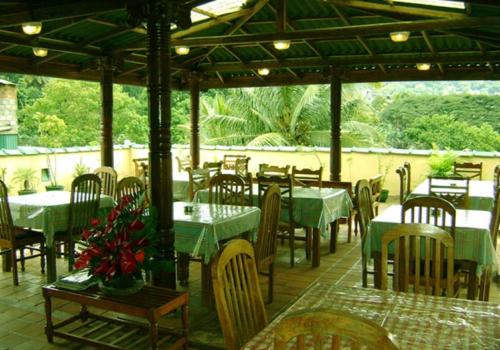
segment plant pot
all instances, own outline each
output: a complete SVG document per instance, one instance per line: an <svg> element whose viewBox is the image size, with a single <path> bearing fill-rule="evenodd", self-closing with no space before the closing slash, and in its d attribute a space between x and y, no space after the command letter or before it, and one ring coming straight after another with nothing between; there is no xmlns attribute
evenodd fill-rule
<svg viewBox="0 0 500 350"><path fill-rule="evenodd" d="M144 281L142 279L138 279L132 276L129 278L122 278L109 281L100 281L99 286L102 293L107 296L125 296L134 294L138 292L142 289L144 285Z"/></svg>
<svg viewBox="0 0 500 350"><path fill-rule="evenodd" d="M45 187L46 191L62 191L64 190L64 186L62 185L48 185L46 186Z"/></svg>
<svg viewBox="0 0 500 350"><path fill-rule="evenodd" d="M18 193L20 195L24 195L33 194L37 192L35 189L22 189L24 190L19 190Z"/></svg>
<svg viewBox="0 0 500 350"><path fill-rule="evenodd" d="M380 193L379 201L383 203L385 203L387 201L389 194L389 190L386 189L382 189Z"/></svg>

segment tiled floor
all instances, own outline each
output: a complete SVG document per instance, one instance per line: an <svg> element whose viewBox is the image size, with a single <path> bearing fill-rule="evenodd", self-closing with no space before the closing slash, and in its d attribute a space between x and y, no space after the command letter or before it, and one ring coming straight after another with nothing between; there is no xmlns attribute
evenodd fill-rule
<svg viewBox="0 0 500 350"><path fill-rule="evenodd" d="M47 343L44 333L44 310L41 289L45 277L39 273L38 259L28 262L26 272L20 274L20 286L13 287L11 273L0 273L0 350L72 349L91 349L59 339L52 344ZM298 246L296 254L297 262L294 268L289 267L287 245L279 246L279 255L275 270L276 281L274 302L266 306L270 319L300 294L302 290L319 277L347 286L360 286L361 275L359 237L355 237L351 243L346 243L346 228L342 226L337 253L328 254L328 241L323 242L321 250L321 266L313 269L304 256L303 246ZM200 283L199 264L192 262L191 267L190 294L190 330L193 348L223 347L223 340L214 311L210 311L200 306ZM77 304L56 302L54 317L62 319L80 310ZM500 305L500 285L493 283L491 287L490 301ZM58 263L58 271L66 271L66 261L61 259ZM261 285L264 293L266 293L267 280L263 280ZM460 294L463 298L464 291Z"/></svg>

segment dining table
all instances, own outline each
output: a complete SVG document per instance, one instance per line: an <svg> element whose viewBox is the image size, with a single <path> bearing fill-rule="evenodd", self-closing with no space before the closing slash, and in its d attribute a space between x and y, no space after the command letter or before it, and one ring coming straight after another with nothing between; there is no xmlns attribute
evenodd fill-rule
<svg viewBox="0 0 500 350"><path fill-rule="evenodd" d="M316 267L320 266L320 236L326 237L328 233L328 227L331 223L333 228L330 231L330 253L335 252L337 239L337 228L336 221L342 217L348 217L353 205L349 194L345 189L335 188L301 187L293 187L292 197L293 205L293 219L298 227L312 228L312 266ZM197 192L195 197L195 201L202 202L208 202L208 188ZM258 185L254 184L252 190L252 202L258 204ZM283 220L287 220L287 213L282 210L281 214Z"/></svg>
<svg viewBox="0 0 500 350"><path fill-rule="evenodd" d="M55 246L54 238L56 232L68 230L69 221L69 213L71 192L67 191L47 191L27 195L15 196L9 196L9 203L14 225L22 227L28 227L35 230L39 230L43 232L45 243L47 266L46 278L48 283L54 282L57 277ZM114 201L112 197L105 195L100 195L99 217L104 217L109 210L114 206Z"/></svg>
<svg viewBox="0 0 500 350"><path fill-rule="evenodd" d="M368 288L348 287L338 285L333 282L321 281L321 277L263 329L240 348L244 350L274 350L274 331L281 320L296 311L317 309L326 310L337 310L349 313L372 321L386 329L395 337L400 349L411 350L461 350L500 349L500 306L494 303L407 293L380 290ZM311 348L312 338L305 336L305 348ZM323 348L331 349L331 336Z"/></svg>
<svg viewBox="0 0 500 350"><path fill-rule="evenodd" d="M202 261L202 303L207 306L211 306L212 295L210 265L212 258L216 255L224 241L245 234L249 240L255 241L260 221L260 209L255 207L189 202L173 202L174 211L175 249L178 254L178 278L182 285L187 285L189 277L189 259L194 257Z"/></svg>
<svg viewBox="0 0 500 350"><path fill-rule="evenodd" d="M467 209L471 209L489 211L493 210L494 200L494 185L492 180L469 180L469 189ZM425 179L410 193L408 198L413 198L419 196L429 196L429 180ZM446 185L453 184L453 179L448 180L442 179L432 181L437 184L442 183Z"/></svg>
<svg viewBox="0 0 500 350"><path fill-rule="evenodd" d="M490 231L491 212L479 210L457 209L456 214L454 245L454 259L469 262L476 272L469 275L468 298L474 299L476 294L476 289L477 279L485 270L497 271L497 263L495 249L492 242ZM381 250L381 243L383 234L402 222L401 205L391 205L382 213L371 221L369 228L368 233L364 239L363 253L368 257L375 257L376 285L380 287L379 262L379 257ZM410 217L411 213L407 210L405 222L411 222Z"/></svg>

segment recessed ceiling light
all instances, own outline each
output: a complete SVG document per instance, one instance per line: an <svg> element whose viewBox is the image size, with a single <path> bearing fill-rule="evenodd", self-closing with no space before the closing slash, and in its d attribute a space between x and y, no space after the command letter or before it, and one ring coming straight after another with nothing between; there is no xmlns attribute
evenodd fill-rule
<svg viewBox="0 0 500 350"><path fill-rule="evenodd" d="M259 68L258 70L258 74L262 76L265 76L269 75L270 71L268 68Z"/></svg>
<svg viewBox="0 0 500 350"><path fill-rule="evenodd" d="M429 63L417 63L416 66L418 70L422 71L426 71L430 69L431 68L431 64Z"/></svg>
<svg viewBox="0 0 500 350"><path fill-rule="evenodd" d="M274 41L274 45L275 49L280 50L285 50L289 48L291 43L291 41L289 40L277 40L279 41Z"/></svg>
<svg viewBox="0 0 500 350"><path fill-rule="evenodd" d="M31 35L35 35L40 33L42 28L42 23L40 22L24 22L26 23L22 23L22 29L25 34Z"/></svg>
<svg viewBox="0 0 500 350"><path fill-rule="evenodd" d="M179 55L185 55L189 54L190 50L190 48L186 46L175 46L175 52Z"/></svg>
<svg viewBox="0 0 500 350"><path fill-rule="evenodd" d="M391 40L395 42L403 42L408 40L410 33L409 31L400 31L398 32L391 32L390 35Z"/></svg>
<svg viewBox="0 0 500 350"><path fill-rule="evenodd" d="M48 52L49 51L45 48L37 47L33 47L33 52L35 56L39 57L43 57L47 56Z"/></svg>

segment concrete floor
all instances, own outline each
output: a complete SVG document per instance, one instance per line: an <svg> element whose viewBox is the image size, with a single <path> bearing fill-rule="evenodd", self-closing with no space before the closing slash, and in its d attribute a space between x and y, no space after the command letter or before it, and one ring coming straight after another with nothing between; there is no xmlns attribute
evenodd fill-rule
<svg viewBox="0 0 500 350"><path fill-rule="evenodd" d="M20 286L13 286L11 273L0 273L0 350L77 349L90 349L90 348L58 339L52 344L47 343L44 333L45 316L41 289L46 277L40 273L39 260L35 259L28 262L26 272L20 273ZM346 228L344 224L341 229L337 251L334 255L328 253L328 240L323 240L321 248L321 267L312 269L310 262L305 259L303 245L298 244L296 252L297 262L294 268L289 268L289 253L287 244L278 246L278 259L275 269L276 282L274 302L265 306L270 320L298 296L303 290L318 278L347 286L361 286L360 241L359 237L354 237L351 243L346 243ZM191 266L190 293L190 333L193 343L192 347L197 349L217 347L223 348L223 340L215 312L202 307L200 301L200 272L199 263L192 262ZM79 305L56 300L54 318L63 319L79 311ZM500 304L500 284L492 283L489 302ZM58 272L63 273L67 270L66 260L58 259ZM263 279L261 285L265 296L267 292L267 280ZM465 298L465 290L461 290L461 297ZM496 257L500 262L500 256Z"/></svg>

